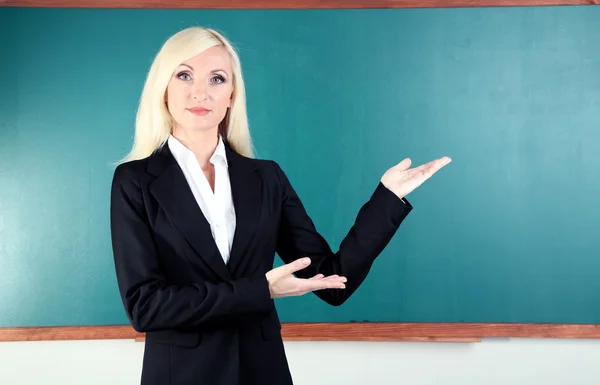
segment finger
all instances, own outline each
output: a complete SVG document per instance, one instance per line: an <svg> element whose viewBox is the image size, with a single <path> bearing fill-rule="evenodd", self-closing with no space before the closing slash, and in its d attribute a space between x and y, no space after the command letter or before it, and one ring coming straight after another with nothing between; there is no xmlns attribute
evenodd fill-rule
<svg viewBox="0 0 600 385"><path fill-rule="evenodd" d="M308 279L312 280L323 279L324 277L324 275L322 274L318 274L314 276Z"/></svg>
<svg viewBox="0 0 600 385"><path fill-rule="evenodd" d="M338 277L336 278L328 277L329 279L325 278L317 280L311 280L305 279L304 282L300 282L302 289L310 291L329 289L342 289L346 288L346 277Z"/></svg>
<svg viewBox="0 0 600 385"><path fill-rule="evenodd" d="M422 171L428 168L433 167L444 161L443 158L439 158L426 163L414 168L408 171L415 172L417 172Z"/></svg>
<svg viewBox="0 0 600 385"><path fill-rule="evenodd" d="M324 279L337 278L340 276L336 274L332 275L331 275L324 278Z"/></svg>
<svg viewBox="0 0 600 385"><path fill-rule="evenodd" d="M300 258L288 264L283 265L273 269L272 273L274 273L275 279L278 279L291 274L305 268L310 265L310 258Z"/></svg>
<svg viewBox="0 0 600 385"><path fill-rule="evenodd" d="M345 289L345 283L338 280L330 280L322 279L320 280L303 280L300 283L300 290L308 292L308 291L312 291L328 289Z"/></svg>
<svg viewBox="0 0 600 385"><path fill-rule="evenodd" d="M322 274L317 274L320 275L322 279L331 280L337 280L335 279L342 280L346 280L346 277L340 276L338 274L334 274L326 277ZM317 276L313 277L314 278Z"/></svg>
<svg viewBox="0 0 600 385"><path fill-rule="evenodd" d="M431 176L440 170L441 168L445 166L451 162L451 159L448 157L443 157L434 161L427 170L426 173L429 178Z"/></svg>
<svg viewBox="0 0 600 385"><path fill-rule="evenodd" d="M411 169L409 170L408 171L412 173L417 173L422 171L425 169L429 168L435 161L431 161L431 162L426 163L419 166Z"/></svg>
<svg viewBox="0 0 600 385"><path fill-rule="evenodd" d="M451 162L451 159L448 157L444 157L437 159L419 166L410 170L409 171L411 176L415 174L420 174L427 178L431 176L440 169Z"/></svg>
<svg viewBox="0 0 600 385"><path fill-rule="evenodd" d="M336 275L331 275L333 276L329 276L322 279L325 280L332 281L347 282L347 278L342 276Z"/></svg>
<svg viewBox="0 0 600 385"><path fill-rule="evenodd" d="M440 169L445 166L452 162L452 159L449 157L445 156L443 157L438 159L437 162L438 160L437 168Z"/></svg>

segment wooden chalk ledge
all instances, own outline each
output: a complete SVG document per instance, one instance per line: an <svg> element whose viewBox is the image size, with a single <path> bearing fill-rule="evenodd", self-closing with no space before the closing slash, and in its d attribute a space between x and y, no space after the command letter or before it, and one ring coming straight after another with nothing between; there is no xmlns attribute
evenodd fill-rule
<svg viewBox="0 0 600 385"><path fill-rule="evenodd" d="M405 323L352 322L348 323L284 323L281 328L284 341L397 341L420 342L479 342L483 338L600 338L600 325L544 324L473 323ZM75 340L118 339L131 339L144 342L144 334L136 332L130 325L115 325L113 326L76 326L54 327L18 327L0 328L0 342L15 341Z"/></svg>

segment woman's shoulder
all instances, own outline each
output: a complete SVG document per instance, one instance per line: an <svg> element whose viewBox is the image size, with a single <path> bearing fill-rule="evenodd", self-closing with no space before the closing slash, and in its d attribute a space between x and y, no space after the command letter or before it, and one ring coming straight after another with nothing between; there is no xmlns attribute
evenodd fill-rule
<svg viewBox="0 0 600 385"><path fill-rule="evenodd" d="M251 168L259 170L262 173L272 173L275 169L279 167L276 161L270 159L243 155L236 151L229 149L228 154L228 158L235 164L243 164L245 169Z"/></svg>
<svg viewBox="0 0 600 385"><path fill-rule="evenodd" d="M278 167L277 163L275 160L263 158L251 158L251 162L253 162L255 167L262 169L272 170L274 166L275 167Z"/></svg>
<svg viewBox="0 0 600 385"><path fill-rule="evenodd" d="M144 176L147 172L148 158L142 159L125 161L120 163L115 167L113 175L113 186L118 185L139 185Z"/></svg>
<svg viewBox="0 0 600 385"><path fill-rule="evenodd" d="M256 169L260 170L261 173L274 177L278 177L282 171L280 166L278 162L272 159L260 158L247 158L252 164Z"/></svg>
<svg viewBox="0 0 600 385"><path fill-rule="evenodd" d="M117 164L113 175L122 177L138 175L146 171L148 162L148 157L143 159L125 161Z"/></svg>

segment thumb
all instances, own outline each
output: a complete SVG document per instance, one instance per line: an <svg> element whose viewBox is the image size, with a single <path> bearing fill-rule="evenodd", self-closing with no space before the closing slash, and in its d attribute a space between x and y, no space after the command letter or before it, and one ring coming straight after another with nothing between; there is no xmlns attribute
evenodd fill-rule
<svg viewBox="0 0 600 385"><path fill-rule="evenodd" d="M281 275L278 274L278 278L288 275L290 275L298 271L307 267L311 262L310 258L300 258L288 264L281 266Z"/></svg>
<svg viewBox="0 0 600 385"><path fill-rule="evenodd" d="M268 277L273 280L277 280L288 275L290 275L297 271L298 271L308 266L311 262L310 258L301 258L292 262L278 267L273 269L267 273Z"/></svg>
<svg viewBox="0 0 600 385"><path fill-rule="evenodd" d="M406 170L410 167L412 162L410 158L405 158L399 163L395 166L398 169L402 171Z"/></svg>

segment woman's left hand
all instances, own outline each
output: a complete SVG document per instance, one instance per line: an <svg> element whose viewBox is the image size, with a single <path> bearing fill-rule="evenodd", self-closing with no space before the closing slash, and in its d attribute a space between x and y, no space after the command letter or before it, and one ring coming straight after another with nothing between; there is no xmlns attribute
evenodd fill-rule
<svg viewBox="0 0 600 385"><path fill-rule="evenodd" d="M387 170L384 174L381 179L382 184L400 198L403 198L423 183L443 167L453 161L448 157L443 157L414 168L409 168L411 164L411 160L406 158L396 165Z"/></svg>

